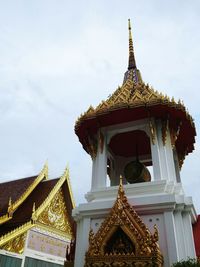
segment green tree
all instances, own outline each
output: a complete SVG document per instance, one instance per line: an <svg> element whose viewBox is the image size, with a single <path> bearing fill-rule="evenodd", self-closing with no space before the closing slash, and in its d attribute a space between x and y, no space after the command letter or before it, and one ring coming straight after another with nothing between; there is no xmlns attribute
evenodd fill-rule
<svg viewBox="0 0 200 267"><path fill-rule="evenodd" d="M189 259L185 261L181 261L173 264L172 267L200 267L200 261L199 263L196 259L192 259L190 257Z"/></svg>

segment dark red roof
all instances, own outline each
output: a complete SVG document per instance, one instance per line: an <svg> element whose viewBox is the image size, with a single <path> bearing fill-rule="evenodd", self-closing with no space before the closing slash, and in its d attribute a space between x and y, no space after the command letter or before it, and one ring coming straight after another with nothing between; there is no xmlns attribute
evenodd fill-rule
<svg viewBox="0 0 200 267"><path fill-rule="evenodd" d="M58 182L59 178L55 178L57 179L45 180L41 182L40 182L27 198L18 208L13 214L13 218L2 225L1 224L0 231L0 236L5 234L25 223L31 220L32 215L33 203L35 203L35 209L36 209L42 204L56 184ZM31 178L27 178L19 180L10 182L9 183L9 191L11 195L12 197L12 195L20 197L20 192L25 192L21 189L23 188L22 183L23 181L26 185L30 184ZM71 215L73 207L68 186L66 182L66 180L62 186L64 197L66 204L67 211L69 215L70 222L73 228L74 222L74 221ZM15 195L15 189L18 193ZM11 184L13 184L13 188L12 190ZM16 187L19 186L19 188ZM7 210L7 205L6 208Z"/></svg>
<svg viewBox="0 0 200 267"><path fill-rule="evenodd" d="M199 259L200 255L200 215L198 215L197 221L193 226L193 233L195 246L196 254Z"/></svg>
<svg viewBox="0 0 200 267"><path fill-rule="evenodd" d="M38 176L33 176L31 177L25 178L11 181L2 183L0 183L0 212L1 216L7 213L9 198L11 197L13 203L18 199L19 199L22 194L24 193L37 177Z"/></svg>

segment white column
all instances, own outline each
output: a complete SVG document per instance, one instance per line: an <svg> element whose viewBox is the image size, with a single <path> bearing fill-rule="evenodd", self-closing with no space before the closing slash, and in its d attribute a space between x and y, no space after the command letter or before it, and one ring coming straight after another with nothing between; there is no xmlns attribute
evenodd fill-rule
<svg viewBox="0 0 200 267"><path fill-rule="evenodd" d="M185 239L185 234L183 226L183 222L181 210L179 210L174 212L174 216L176 231L177 244L178 250L178 255L179 261L188 259L187 258L186 254L186 250L185 243L188 241L186 240Z"/></svg>
<svg viewBox="0 0 200 267"><path fill-rule="evenodd" d="M94 190L104 187L106 187L107 169L107 150L106 137L104 137L103 149L102 152L98 143L98 148L96 157L94 160L93 158L92 176L92 184L91 189Z"/></svg>
<svg viewBox="0 0 200 267"><path fill-rule="evenodd" d="M162 132L162 125L160 120L158 121L156 121L156 127L157 133L158 145L160 157L160 164L161 174L161 178L159 179L164 180L168 180L168 175L167 162L165 152L165 148L163 143Z"/></svg>
<svg viewBox="0 0 200 267"><path fill-rule="evenodd" d="M83 267L84 265L85 258L85 254L88 249L89 240L90 222L90 218L84 218L79 221L77 225L77 235L76 244L75 263L74 267Z"/></svg>
<svg viewBox="0 0 200 267"><path fill-rule="evenodd" d="M176 180L179 184L181 182L180 173L179 162L177 152L175 148L173 150L174 164L175 166Z"/></svg>
<svg viewBox="0 0 200 267"><path fill-rule="evenodd" d="M83 231L82 229L82 225L83 221L82 220L78 220L80 221L77 221L76 237L76 242L75 257L75 267L79 267L79 266L81 267L81 263L79 259L79 254L82 249L81 245L82 245L81 239L82 237L81 235Z"/></svg>
<svg viewBox="0 0 200 267"><path fill-rule="evenodd" d="M166 142L165 147L164 145L166 158L168 172L169 180L174 181L176 181L176 177L175 166L174 162L173 149L171 144L171 140L169 131L167 131Z"/></svg>
<svg viewBox="0 0 200 267"><path fill-rule="evenodd" d="M157 134L155 134L155 137L154 144L150 138L151 142L151 146L152 162L153 168L154 180L161 180L161 166L160 162L161 162L159 149L159 145L158 141ZM154 120L153 123L152 121L154 127L155 127L156 130L156 127Z"/></svg>
<svg viewBox="0 0 200 267"><path fill-rule="evenodd" d="M171 211L167 211L169 212L164 212L164 218L166 234L167 246L168 250L168 254L170 266L174 263L178 261L177 241L176 238L175 226L173 212Z"/></svg>
<svg viewBox="0 0 200 267"><path fill-rule="evenodd" d="M97 158L94 158L92 162L92 175L91 190L92 190L96 188L97 183L96 178L97 180L96 170L97 172Z"/></svg>
<svg viewBox="0 0 200 267"><path fill-rule="evenodd" d="M183 215L183 222L184 232L186 243L185 242L186 248L186 258L188 257L192 258L196 258L196 254L195 250L193 234L192 227L191 217L189 212L183 212L182 217Z"/></svg>

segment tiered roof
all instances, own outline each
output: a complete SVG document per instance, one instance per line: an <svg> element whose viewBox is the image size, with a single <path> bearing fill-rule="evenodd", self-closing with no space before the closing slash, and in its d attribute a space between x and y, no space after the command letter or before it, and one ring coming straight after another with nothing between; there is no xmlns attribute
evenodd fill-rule
<svg viewBox="0 0 200 267"><path fill-rule="evenodd" d="M152 118L164 120L168 120L169 126L173 130L175 137L175 143L178 154L180 160L183 160L184 156L193 151L194 147L196 133L193 119L188 112L181 100L175 101L173 97L170 98L162 93L160 93L147 84L143 82L140 72L137 68L134 54L130 23L129 20L129 58L128 69L125 74L123 84L117 88L115 92L107 99L103 101L96 107L90 106L88 110L79 117L75 125L75 131L78 136L80 141L87 152L91 154L91 143L95 142L97 132L102 127L147 118Z"/></svg>

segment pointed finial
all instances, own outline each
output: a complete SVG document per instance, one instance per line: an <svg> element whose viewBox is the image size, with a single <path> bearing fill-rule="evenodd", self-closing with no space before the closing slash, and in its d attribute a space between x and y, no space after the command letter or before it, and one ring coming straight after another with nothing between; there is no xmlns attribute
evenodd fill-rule
<svg viewBox="0 0 200 267"><path fill-rule="evenodd" d="M123 177L124 176L120 175L119 188L118 192L121 193L119 192L123 192Z"/></svg>
<svg viewBox="0 0 200 267"><path fill-rule="evenodd" d="M8 206L9 208L12 204L12 198L10 196Z"/></svg>
<svg viewBox="0 0 200 267"><path fill-rule="evenodd" d="M136 64L134 55L133 44L131 29L131 26L130 19L128 19L128 23L129 37L129 59L128 68L129 70L132 69L136 68Z"/></svg>
<svg viewBox="0 0 200 267"><path fill-rule="evenodd" d="M12 201L11 196L9 199L7 212L9 213L9 217L11 215L12 216L13 209L12 208Z"/></svg>
<svg viewBox="0 0 200 267"><path fill-rule="evenodd" d="M32 209L32 213L36 212L35 211L35 203L34 201Z"/></svg>
<svg viewBox="0 0 200 267"><path fill-rule="evenodd" d="M123 178L121 174L120 177L120 186L123 186Z"/></svg>

